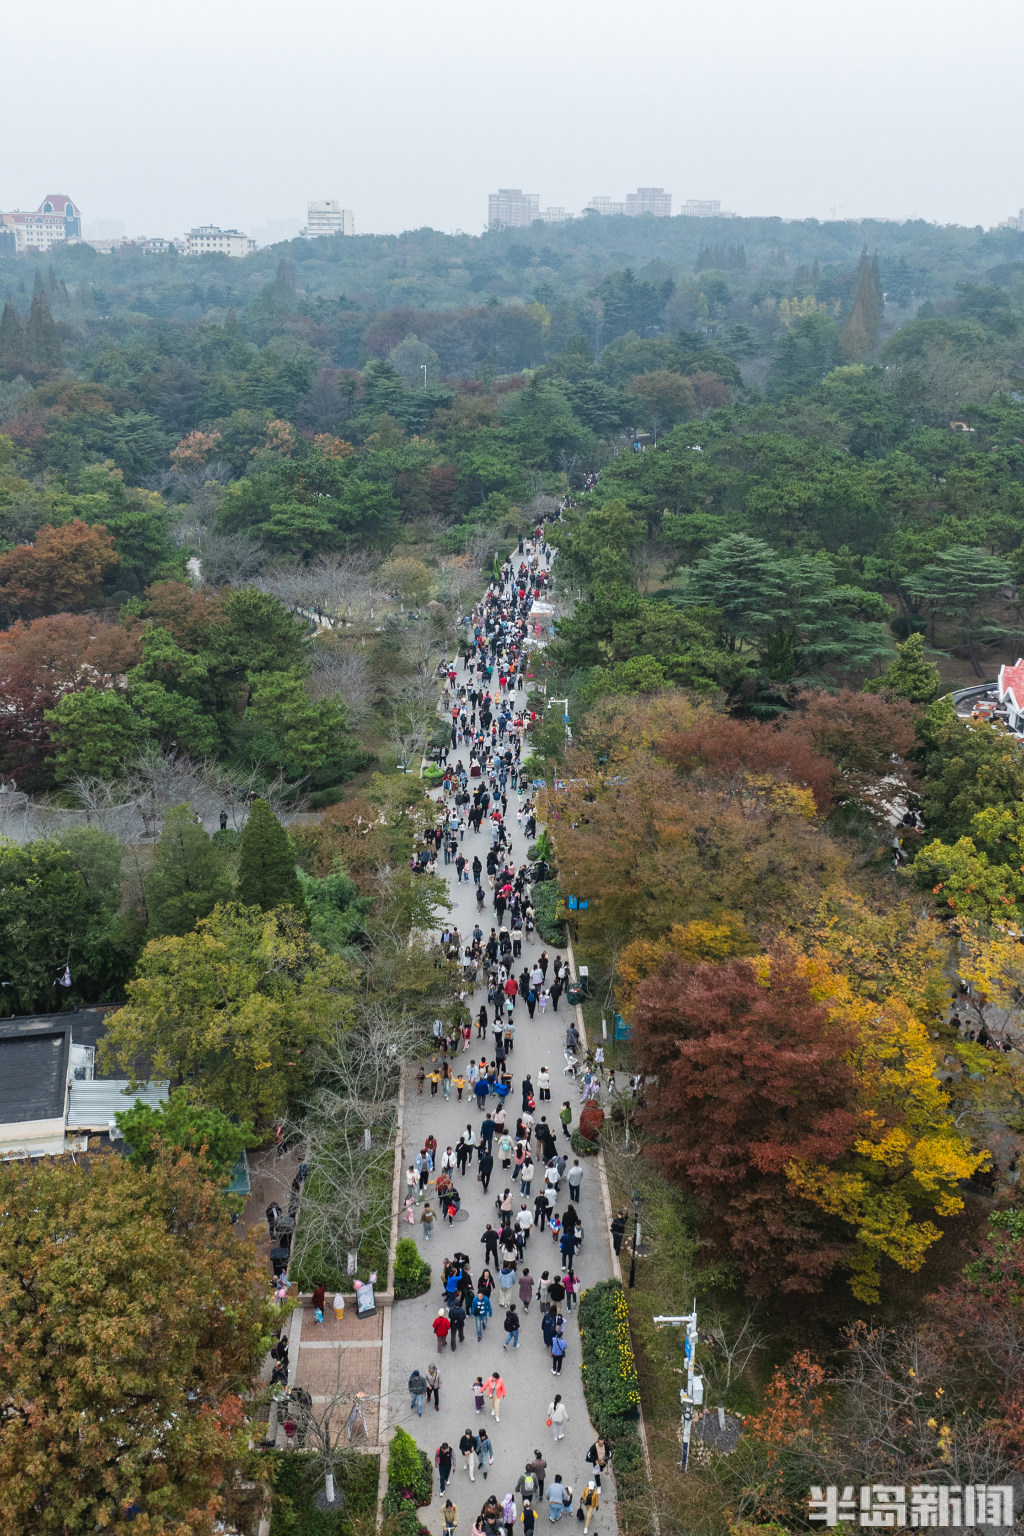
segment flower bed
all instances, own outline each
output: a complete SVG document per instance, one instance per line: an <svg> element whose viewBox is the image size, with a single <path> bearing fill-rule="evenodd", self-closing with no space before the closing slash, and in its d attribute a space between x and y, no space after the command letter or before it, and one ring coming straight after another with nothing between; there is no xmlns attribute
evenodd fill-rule
<svg viewBox="0 0 1024 1536"><path fill-rule="evenodd" d="M588 1405L596 1422L609 1418L637 1418L640 1400L637 1374L629 1332L628 1311L621 1283L607 1279L585 1291L580 1303L579 1322L582 1346L582 1372Z"/></svg>
<svg viewBox="0 0 1024 1536"><path fill-rule="evenodd" d="M638 1536L649 1531L649 1490L638 1426L640 1394L628 1323L628 1311L621 1283L608 1279L583 1292L579 1310L582 1364L581 1371L588 1410L596 1429L613 1444L612 1465L615 1474L620 1532L625 1536Z"/></svg>

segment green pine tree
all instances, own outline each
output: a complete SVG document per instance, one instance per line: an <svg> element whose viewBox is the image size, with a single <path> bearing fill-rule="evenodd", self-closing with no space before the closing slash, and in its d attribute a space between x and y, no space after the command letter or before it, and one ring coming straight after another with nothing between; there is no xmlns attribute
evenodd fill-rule
<svg viewBox="0 0 1024 1536"><path fill-rule="evenodd" d="M27 361L36 372L57 372L64 367L63 348L45 296L41 279L36 273L38 288L34 291L28 321L25 332Z"/></svg>
<svg viewBox="0 0 1024 1536"><path fill-rule="evenodd" d="M168 810L155 853L155 867L145 881L151 936L186 934L219 903L231 899L232 888L222 851L196 821L191 806L186 804Z"/></svg>
<svg viewBox="0 0 1024 1536"><path fill-rule="evenodd" d="M897 647L897 656L882 675L866 682L863 691L870 693L882 693L906 699L912 703L924 705L929 704L938 696L941 686L939 669L934 663L925 659L923 634L912 634L903 645Z"/></svg>
<svg viewBox="0 0 1024 1536"><path fill-rule="evenodd" d="M869 261L866 246L861 254L858 270L858 278L851 310L841 334L840 341L844 355L850 362L861 362L873 355L878 346L882 314L880 291L880 285Z"/></svg>
<svg viewBox="0 0 1024 1536"><path fill-rule="evenodd" d="M6 302L0 317L0 377L13 378L20 373L26 361L26 344L24 328L17 310L12 302Z"/></svg>
<svg viewBox="0 0 1024 1536"><path fill-rule="evenodd" d="M292 846L286 832L266 801L258 798L254 803L240 840L236 897L241 904L269 910L280 905L291 905L305 915L306 910Z"/></svg>

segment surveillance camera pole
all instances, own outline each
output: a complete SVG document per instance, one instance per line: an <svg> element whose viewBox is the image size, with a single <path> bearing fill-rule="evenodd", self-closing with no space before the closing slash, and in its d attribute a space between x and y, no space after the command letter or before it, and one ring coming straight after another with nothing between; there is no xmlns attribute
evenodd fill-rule
<svg viewBox="0 0 1024 1536"><path fill-rule="evenodd" d="M692 1424L692 1409L703 1402L704 1380L696 1374L695 1359L698 1336L697 1325L697 1306L695 1298L692 1314L679 1316L660 1315L653 1318L655 1326L685 1327L684 1351L687 1369L687 1386L680 1393L680 1400L683 1405L681 1454L680 1465L683 1472L687 1472Z"/></svg>
<svg viewBox="0 0 1024 1536"><path fill-rule="evenodd" d="M547 708L551 708L555 704L563 704L563 719L565 726L566 741L571 743L572 737L569 721L569 701L566 696L565 698L550 698L547 702Z"/></svg>

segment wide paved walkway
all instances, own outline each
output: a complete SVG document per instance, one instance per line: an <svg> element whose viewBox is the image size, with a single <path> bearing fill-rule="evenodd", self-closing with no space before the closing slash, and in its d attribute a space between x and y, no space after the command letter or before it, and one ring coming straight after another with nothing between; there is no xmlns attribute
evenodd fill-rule
<svg viewBox="0 0 1024 1536"><path fill-rule="evenodd" d="M469 1536L484 1499L493 1492L501 1502L538 1448L547 1461L549 1482L557 1472L578 1497L590 1470L584 1458L595 1438L582 1394L577 1309L566 1315L567 1352L560 1377L556 1377L541 1336L539 1307L535 1299L523 1315L519 1349L504 1351L503 1308L492 1298L495 1314L478 1344L474 1322L467 1321L465 1344L439 1355L431 1325L442 1303L440 1279L444 1258L458 1250L469 1254L474 1281L485 1266L481 1236L488 1220L498 1227L494 1201L508 1183L520 1204L518 1185L503 1173L497 1156L488 1194L483 1194L473 1163L465 1178L455 1175L463 1206L453 1229L438 1222L432 1239L425 1242L418 1218L414 1225L399 1221L399 1236L412 1236L434 1269L431 1291L418 1299L397 1302L393 1308L388 1423L404 1427L431 1458L444 1439L454 1448L457 1467L449 1491L459 1510L459 1536ZM550 1104L536 1103L535 1121L544 1114L559 1133L558 1113L564 1098L571 1101L575 1125L580 1111L579 1088L563 1075L565 1028L578 1016L563 994L558 1011L530 1019L524 1002L517 1001L515 1047L508 1061L515 1080L506 1104L510 1130L521 1107L521 1076L548 1066L552 1079ZM463 1102L416 1091L413 1066L406 1068L403 1153L406 1168L431 1132L442 1154L470 1123L478 1134L481 1119L468 1086ZM587 1286L612 1275L611 1244L595 1158L585 1159L580 1209L585 1239L573 1266ZM457 1444L467 1427L477 1430L485 1423L494 1447L494 1462L485 1481L479 1469L471 1486ZM424 1374L432 1363L439 1367L442 1380L439 1412L427 1401L421 1419L411 1408L406 1383L414 1368ZM437 867L449 881L453 902L451 918L465 938L478 918L473 885L457 885L455 865ZM497 1425L485 1405L482 1417L475 1414L472 1387L477 1374L485 1378L500 1370L508 1390ZM560 1255L548 1232L532 1232L522 1264L536 1277L560 1267ZM560 1392L570 1414L563 1438L556 1444L545 1422L555 1391ZM613 1479L605 1474L601 1505L590 1530L615 1530ZM515 821L516 797L511 795L507 820L516 864L525 861L527 840ZM440 1533L440 1499L436 1469L433 1501L420 1515L432 1531ZM531 965L545 947L553 961L556 950L534 936L523 943L523 960ZM486 858L487 831L465 834L464 852ZM486 935L497 920L489 906L479 919ZM529 1203L531 1209L544 1168L539 1157ZM469 1001L474 1017L487 993L480 987ZM534 1505L546 1527L549 1513L546 1498ZM490 1039L480 1042L476 1055L491 1054ZM559 1136L558 1145L573 1162L567 1138ZM557 1209L564 1210L568 1197L564 1180Z"/></svg>

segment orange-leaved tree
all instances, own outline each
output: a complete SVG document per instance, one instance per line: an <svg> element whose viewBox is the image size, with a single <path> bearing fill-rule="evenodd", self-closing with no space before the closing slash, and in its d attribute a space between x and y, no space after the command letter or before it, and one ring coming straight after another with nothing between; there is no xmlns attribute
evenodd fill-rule
<svg viewBox="0 0 1024 1536"><path fill-rule="evenodd" d="M113 539L103 524L89 525L77 518L60 527L43 527L37 533L34 544L18 546L0 557L0 610L10 618L30 618L67 611L80 611L96 604L100 597L102 580L119 562Z"/></svg>
<svg viewBox="0 0 1024 1536"><path fill-rule="evenodd" d="M0 1164L0 1306L4 1320L4 1346L0 1353L0 1514L8 1531L60 1532L80 1536L100 1530L123 1536L140 1529L197 1536L238 1514L243 1472L252 1471L251 1436L244 1401L256 1387L272 1315L257 1249L230 1225L223 1194L196 1158L167 1148L147 1170L115 1155Z"/></svg>

